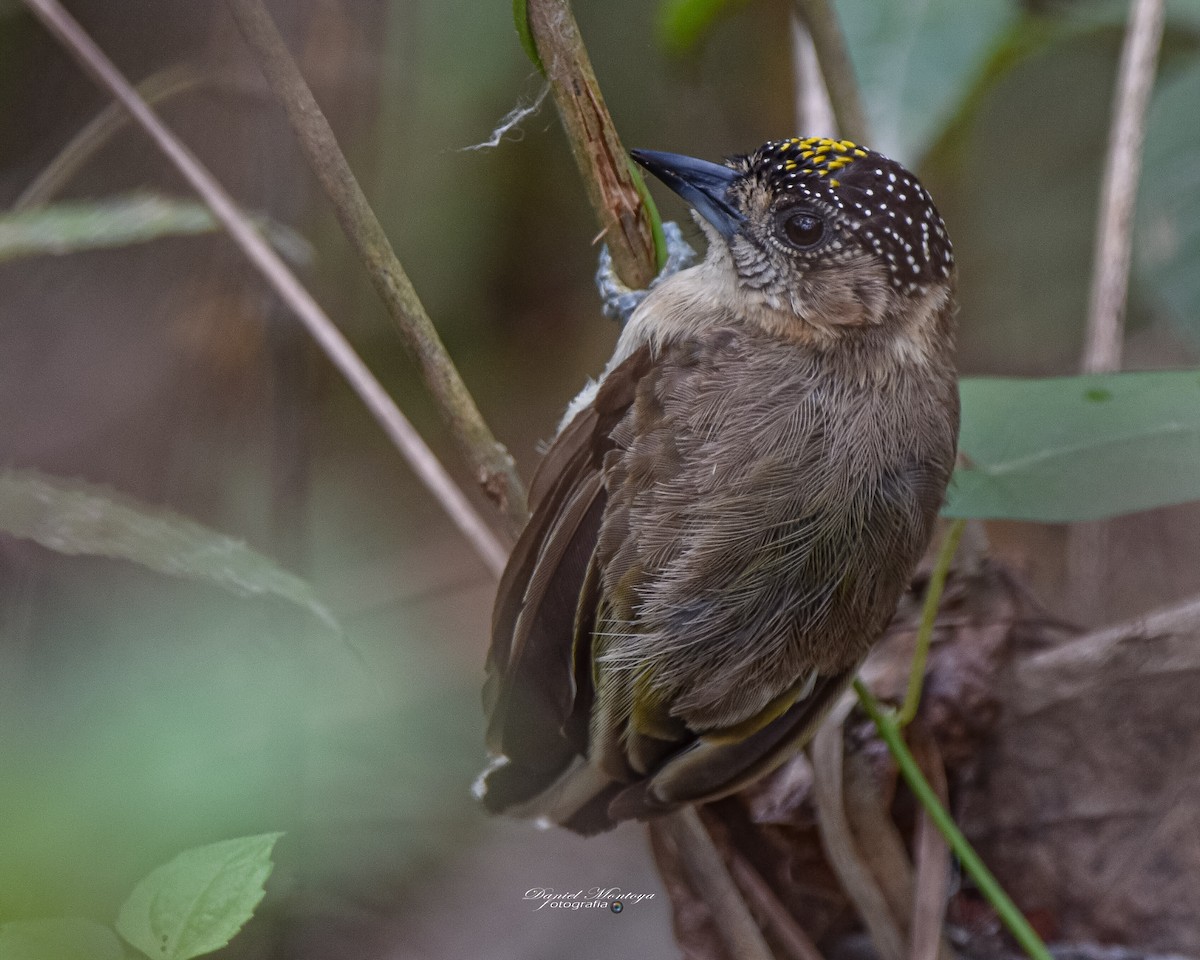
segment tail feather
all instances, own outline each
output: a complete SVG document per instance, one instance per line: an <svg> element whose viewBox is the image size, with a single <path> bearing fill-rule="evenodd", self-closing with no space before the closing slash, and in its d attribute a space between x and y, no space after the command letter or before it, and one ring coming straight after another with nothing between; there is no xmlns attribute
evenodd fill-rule
<svg viewBox="0 0 1200 960"><path fill-rule="evenodd" d="M616 783L580 758L554 776L503 757L497 759L481 776L474 791L490 812L526 818L544 818L579 833L592 834L611 829L617 822L608 814L608 805L628 784Z"/></svg>

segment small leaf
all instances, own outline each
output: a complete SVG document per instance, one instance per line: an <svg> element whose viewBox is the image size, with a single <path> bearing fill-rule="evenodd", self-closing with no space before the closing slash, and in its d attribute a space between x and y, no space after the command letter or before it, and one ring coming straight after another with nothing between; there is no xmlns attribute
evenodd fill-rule
<svg viewBox="0 0 1200 960"><path fill-rule="evenodd" d="M42 920L10 922L0 925L0 960L119 960L123 955L121 944L109 928L84 918L68 917Z"/></svg>
<svg viewBox="0 0 1200 960"><path fill-rule="evenodd" d="M264 885L272 870L271 852L282 833L272 833L218 842L185 851L150 873L138 883L119 911L116 927L121 936L153 960L184 960L220 949L244 926L265 894Z"/></svg>
<svg viewBox="0 0 1200 960"><path fill-rule="evenodd" d="M944 512L947 516L1061 522L1092 520L1200 499L1200 371L1174 371L1036 379L967 378L960 383L963 411L960 447L969 465L956 471Z"/></svg>
<svg viewBox="0 0 1200 960"><path fill-rule="evenodd" d="M337 633L341 631L327 608L317 600L308 584L242 543L174 513L120 496L105 488L24 471L0 473L0 532L30 540L59 553L105 556L133 561L158 572L182 578L209 582L241 595L274 595L307 609Z"/></svg>
<svg viewBox="0 0 1200 960"><path fill-rule="evenodd" d="M216 231L217 224L206 207L200 203L175 200L147 193L135 193L94 202L64 202L22 211L0 214L0 262L29 256L66 254L91 249L119 247L174 236L196 235ZM312 258L306 242L292 231L278 224L260 219L259 226L280 252L294 262L304 262Z"/></svg>

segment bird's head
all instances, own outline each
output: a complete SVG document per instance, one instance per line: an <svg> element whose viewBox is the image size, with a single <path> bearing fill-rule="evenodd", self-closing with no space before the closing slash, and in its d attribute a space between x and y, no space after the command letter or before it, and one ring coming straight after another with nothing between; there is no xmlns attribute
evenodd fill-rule
<svg viewBox="0 0 1200 960"><path fill-rule="evenodd" d="M724 274L741 311L803 337L804 333L836 337L863 328L924 328L951 310L954 264L950 239L929 194L913 174L893 160L845 139L806 138L770 141L752 153L719 164L668 153L635 150L632 156L693 206L709 239L708 270Z"/></svg>

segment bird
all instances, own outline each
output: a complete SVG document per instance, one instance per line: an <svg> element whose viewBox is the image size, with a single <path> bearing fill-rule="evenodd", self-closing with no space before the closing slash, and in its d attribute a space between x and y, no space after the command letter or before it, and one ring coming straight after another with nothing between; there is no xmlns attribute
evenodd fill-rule
<svg viewBox="0 0 1200 960"><path fill-rule="evenodd" d="M902 164L849 140L793 136L718 163L660 151L632 150L633 158L688 203L708 242L704 261L661 279L632 312L603 373L571 403L530 485L531 518L511 553L495 599L484 699L490 761L475 787L486 808L594 835L627 820L645 820L736 793L803 747L885 630L933 533L955 461L959 411L954 352L956 317L954 256L946 227L925 187Z"/></svg>

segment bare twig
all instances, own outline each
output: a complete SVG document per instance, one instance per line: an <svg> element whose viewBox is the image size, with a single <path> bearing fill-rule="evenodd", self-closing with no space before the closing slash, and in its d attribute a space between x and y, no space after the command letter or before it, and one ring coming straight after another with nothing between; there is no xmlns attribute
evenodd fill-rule
<svg viewBox="0 0 1200 960"><path fill-rule="evenodd" d="M1123 349L1125 308L1131 257L1133 215L1140 169L1146 110L1153 84L1164 19L1164 0L1132 0L1119 67L1099 208L1082 369L1088 373L1119 371ZM1067 558L1068 579L1075 606L1081 611L1103 611L1106 602L1101 590L1110 551L1110 525L1097 522L1077 525L1070 533Z"/></svg>
<svg viewBox="0 0 1200 960"><path fill-rule="evenodd" d="M1200 596L1192 596L1181 602L1090 633L1023 661L1020 669L1044 671L1084 665L1093 670L1098 669L1111 659L1121 645L1133 641L1174 634L1178 635L1200 630Z"/></svg>
<svg viewBox="0 0 1200 960"><path fill-rule="evenodd" d="M819 729L811 744L811 752L814 774L813 783L818 825L822 846L829 862L867 929L881 960L904 960L904 937L884 895L869 868L860 858L846 814L843 795L843 723L852 701L844 700Z"/></svg>
<svg viewBox="0 0 1200 960"><path fill-rule="evenodd" d="M794 76L796 87L796 132L803 136L821 136L837 138L837 124L811 36L798 13L792 16L792 49Z"/></svg>
<svg viewBox="0 0 1200 960"><path fill-rule="evenodd" d="M765 879L749 861L733 849L731 856L730 871L747 900L755 905L773 935L775 941L784 952L785 960L824 960L823 956L808 934L781 902Z"/></svg>
<svg viewBox="0 0 1200 960"><path fill-rule="evenodd" d="M887 784L879 782L872 768L872 759L863 751L853 751L842 760L843 807L857 858L870 871L900 934L907 941L907 923L911 913L913 898L913 870L903 838L891 815Z"/></svg>
<svg viewBox="0 0 1200 960"><path fill-rule="evenodd" d="M942 935L946 905L950 894L951 864L948 845L925 809L920 807L915 833L914 846L914 889L910 927L909 960L938 960L939 956L951 956ZM943 761L936 741L924 725L919 722L910 725L908 729L914 756L944 807L948 804L948 788Z"/></svg>
<svg viewBox="0 0 1200 960"><path fill-rule="evenodd" d="M160 119L57 0L24 0L27 6L98 82L119 100L204 201L241 249L281 297L295 312L413 468L492 571L498 573L504 566L507 552L338 329L210 173Z"/></svg>
<svg viewBox="0 0 1200 960"><path fill-rule="evenodd" d="M772 955L757 924L747 908L697 810L693 807L686 807L664 818L664 824L675 845L689 883L712 911L717 929L731 957L737 960L772 960Z"/></svg>
<svg viewBox="0 0 1200 960"><path fill-rule="evenodd" d="M544 69L590 202L602 226L604 238L609 246L617 276L631 289L645 289L657 273L665 250L660 227L655 231L656 218L649 213L646 190L640 174L632 167L602 96L568 0L527 0L528 27Z"/></svg>
<svg viewBox="0 0 1200 960"><path fill-rule="evenodd" d="M937 619L938 609L947 578L966 525L966 519L955 519L947 526L929 580L924 601L905 698L897 718L901 726L905 726L915 718L919 709L924 684L927 660Z"/></svg>
<svg viewBox="0 0 1200 960"><path fill-rule="evenodd" d="M843 33L835 11L830 0L795 0L795 7L811 37L841 136L863 143L870 143L868 125L852 63Z"/></svg>
<svg viewBox="0 0 1200 960"><path fill-rule="evenodd" d="M1123 337L1123 319L1131 254L1132 219L1140 170L1146 111L1154 79L1164 23L1164 0L1132 0L1119 69L1100 203L1083 366L1084 372L1105 372L1120 369Z"/></svg>
<svg viewBox="0 0 1200 960"><path fill-rule="evenodd" d="M104 107L94 118L78 131L17 198L11 209L16 211L38 206L51 200L116 133L128 124L130 118L124 107L117 101ZM138 94L149 104L156 104L196 88L204 83L209 76L195 65L186 63L167 68L149 77L137 86Z"/></svg>
<svg viewBox="0 0 1200 960"><path fill-rule="evenodd" d="M493 436L461 378L343 154L328 123L261 0L227 0L231 12L275 96L283 106L307 160L332 203L340 225L363 262L372 281L419 368L425 384L447 424L461 455L472 467L483 489L505 514L514 533L527 517L524 493L510 455Z"/></svg>

